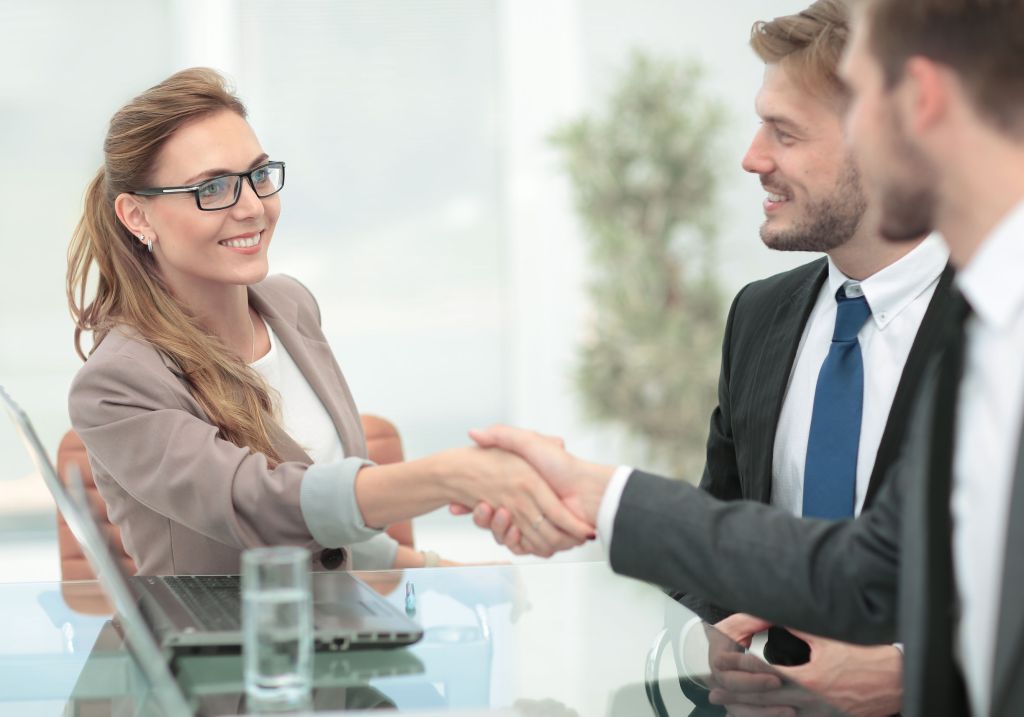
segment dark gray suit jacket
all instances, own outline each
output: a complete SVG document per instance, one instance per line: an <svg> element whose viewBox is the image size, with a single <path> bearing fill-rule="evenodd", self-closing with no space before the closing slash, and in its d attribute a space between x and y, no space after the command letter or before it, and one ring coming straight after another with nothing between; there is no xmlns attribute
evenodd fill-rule
<svg viewBox="0 0 1024 717"><path fill-rule="evenodd" d="M914 717L932 717L921 712L922 696L935 685L925 684L924 667L932 636L927 631L932 611L949 609L942 597L928 595L929 536L927 532L928 469L935 388L934 365L928 366L910 420L905 449L871 508L855 520L835 522L801 519L769 506L749 501L723 502L688 484L635 471L626 485L614 525L610 564L616 572L697 595L711 603L758 615L775 623L842 640L867 644L900 641L905 642L904 713ZM1005 717L1024 715L1024 565L1015 549L1024 545L1024 462L1018 460L1009 522L990 716Z"/></svg>

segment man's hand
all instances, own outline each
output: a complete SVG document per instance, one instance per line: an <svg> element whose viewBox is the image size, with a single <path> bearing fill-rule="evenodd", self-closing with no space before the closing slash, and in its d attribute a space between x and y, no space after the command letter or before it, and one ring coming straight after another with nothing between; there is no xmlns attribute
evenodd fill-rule
<svg viewBox="0 0 1024 717"><path fill-rule="evenodd" d="M469 436L482 448L498 448L518 455L533 467L551 486L554 491L577 517L591 525L595 525L601 497L612 471L608 469L606 478L601 482L597 466L583 462L566 451L561 441L535 432L502 425L496 425L487 429L470 431Z"/></svg>
<svg viewBox="0 0 1024 717"><path fill-rule="evenodd" d="M885 717L898 713L902 704L902 674L903 656L899 649L891 645L875 646L854 645L819 637L794 630L789 631L807 643L811 649L809 662L802 665L776 668L781 674L792 679L822 697L831 704L852 717Z"/></svg>
<svg viewBox="0 0 1024 717"><path fill-rule="evenodd" d="M560 439L508 426L497 425L487 429L470 431L470 435L479 446L485 448L499 448L516 454L528 462L549 484L568 509L584 522L592 526L596 524L600 502L614 469L585 462L568 453ZM518 554L537 552L529 535L524 535L504 509L500 507L496 510L486 503L480 503L473 509L474 521L480 527L492 530L496 541ZM465 506L452 506L452 512L457 514L468 512Z"/></svg>
<svg viewBox="0 0 1024 717"><path fill-rule="evenodd" d="M449 506L450 513L457 516L472 514L474 522L480 528L491 531L495 540L499 545L503 545L516 555L525 555L531 553L521 545L522 535L518 528L513 525L511 515L507 509L503 507L496 509L491 505L485 502L480 502L475 507L471 507L456 503ZM539 437L548 442L554 447L564 450L565 445L563 439L559 437L540 434L535 434Z"/></svg>
<svg viewBox="0 0 1024 717"><path fill-rule="evenodd" d="M438 476L447 493L447 500L465 505L481 503L502 507L508 511L512 523L528 540L526 544L532 553L544 557L579 545L594 536L593 525L581 520L571 511L530 463L514 453L496 448L473 447L448 449L428 458L430 474ZM387 470L387 465L373 470Z"/></svg>
<svg viewBox="0 0 1024 717"><path fill-rule="evenodd" d="M711 655L711 689L708 697L709 703L725 707L730 717L825 717L834 713L821 699L791 681L783 680L774 668L755 655L748 653L725 652Z"/></svg>
<svg viewBox="0 0 1024 717"><path fill-rule="evenodd" d="M714 625L714 628L728 637L734 642L739 644L746 648L750 648L753 636L770 628L773 624L751 615L740 613L736 613Z"/></svg>
<svg viewBox="0 0 1024 717"><path fill-rule="evenodd" d="M902 653L894 646L858 646L819 637L794 630L789 630L810 645L810 660L805 664L791 667L775 666L777 673L798 683L851 717L886 717L900 712L902 700ZM736 614L718 623L715 627L735 641L749 648L752 636L770 627L769 623L750 615Z"/></svg>

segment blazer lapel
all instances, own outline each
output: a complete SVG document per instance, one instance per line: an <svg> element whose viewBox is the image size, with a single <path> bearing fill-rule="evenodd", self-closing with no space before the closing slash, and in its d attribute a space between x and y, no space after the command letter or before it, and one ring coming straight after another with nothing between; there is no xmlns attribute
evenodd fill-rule
<svg viewBox="0 0 1024 717"><path fill-rule="evenodd" d="M750 452L754 463L748 475L754 478L755 484L750 486L748 499L770 502L774 444L782 405L803 331L828 272L826 260L822 260L818 271L812 273L789 295L779 302L765 335L765 342L757 359L751 393L751 425L770 426L770 430L761 431L751 437L756 443Z"/></svg>
<svg viewBox="0 0 1024 717"><path fill-rule="evenodd" d="M909 417L925 368L944 334L948 321L947 315L952 289L953 269L948 264L943 272L921 323L905 364L889 413L876 456L862 510L868 509L882 485L889 469L898 459L904 443Z"/></svg>
<svg viewBox="0 0 1024 717"><path fill-rule="evenodd" d="M1011 501L1006 542L1006 553L1004 559L999 618L997 632L991 714L997 715L1005 693L1019 673L1021 660L1024 660L1024 601L1024 562L1014 549L1024 544L1024 433L1019 442L1016 472Z"/></svg>
<svg viewBox="0 0 1024 717"><path fill-rule="evenodd" d="M366 457L366 447L358 417L348 410L344 398L350 398L348 387L336 363L331 349L322 336L310 336L302 329L299 317L299 307L292 299L276 291L272 298L259 286L249 286L249 296L252 304L271 327L329 414L341 440L347 456ZM292 446L302 451L283 430L279 432Z"/></svg>

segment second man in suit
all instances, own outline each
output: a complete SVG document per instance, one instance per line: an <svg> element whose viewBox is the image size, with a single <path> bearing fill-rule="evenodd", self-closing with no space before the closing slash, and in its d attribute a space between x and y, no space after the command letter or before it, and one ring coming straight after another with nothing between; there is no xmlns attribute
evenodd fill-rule
<svg viewBox="0 0 1024 717"><path fill-rule="evenodd" d="M849 31L848 8L842 0L819 0L802 12L753 25L750 45L765 65L764 80L754 106L762 123L743 161L743 169L757 175L766 192L761 240L776 251L824 251L826 257L746 286L734 300L724 338L718 405L712 415L702 488L723 500L744 499L770 503L797 515L835 519L850 518L870 508L903 443L911 405L923 369L938 340L951 279L946 249L937 235L896 244L883 239L867 203L858 170L843 142L842 123L849 96L836 74ZM900 711L902 654L897 646L861 647L815 638L812 648L781 628L773 628L764 654L778 665L803 665L790 672L850 714L884 716ZM725 613L685 597L684 602L715 621ZM743 622L741 615L722 626ZM843 664L841 674L828 667Z"/></svg>

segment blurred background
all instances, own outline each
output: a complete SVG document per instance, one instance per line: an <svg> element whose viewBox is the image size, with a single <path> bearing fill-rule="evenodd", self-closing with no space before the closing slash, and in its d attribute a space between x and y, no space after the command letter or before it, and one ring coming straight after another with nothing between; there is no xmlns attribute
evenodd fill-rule
<svg viewBox="0 0 1024 717"><path fill-rule="evenodd" d="M181 68L203 64L225 72L250 110L250 119L270 157L289 163L282 214L270 253L272 271L296 275L319 297L326 332L362 411L387 417L398 426L410 459L466 442L466 429L502 421L563 436L571 450L596 460L643 465L696 481L728 302L746 282L806 262L808 256L771 253L758 240L763 193L756 178L742 172L739 162L758 125L752 108L763 67L746 45L751 23L804 8L805 0L735 0L723 4L684 0L164 0L101 2L0 0L0 155L5 162L0 225L0 382L26 410L52 454L68 426L66 391L78 367L64 287L67 243L80 211L84 187L99 166L107 120L126 100ZM53 503L8 422L0 420L0 581L59 579ZM507 559L510 555L462 520L440 512L416 520L417 544L458 560ZM646 217L650 207L668 207L670 219L655 227L624 220L633 209ZM689 172L690 186L671 185L674 168ZM653 335L662 318L674 327L667 341ZM596 544L562 559L598 557Z"/></svg>

